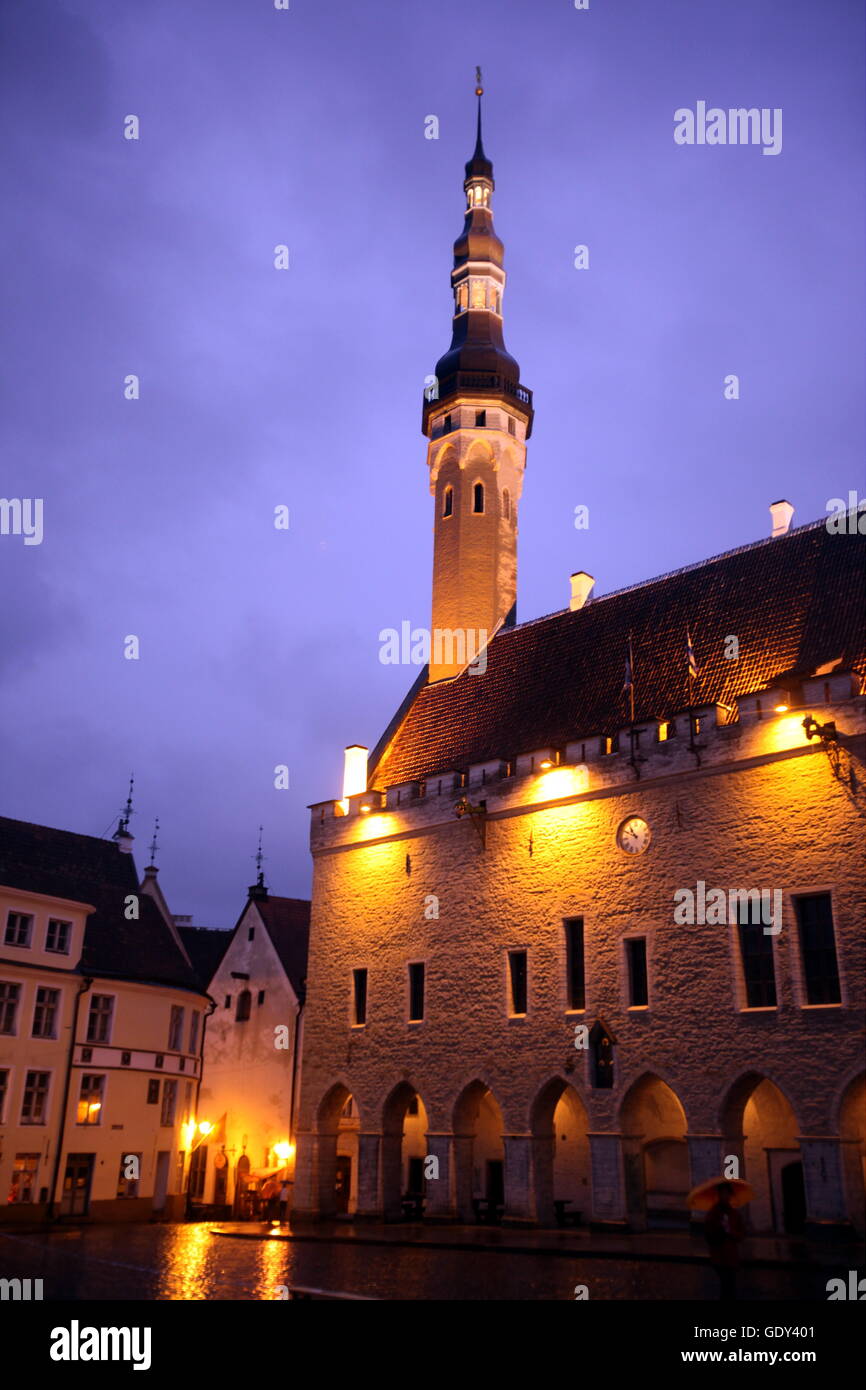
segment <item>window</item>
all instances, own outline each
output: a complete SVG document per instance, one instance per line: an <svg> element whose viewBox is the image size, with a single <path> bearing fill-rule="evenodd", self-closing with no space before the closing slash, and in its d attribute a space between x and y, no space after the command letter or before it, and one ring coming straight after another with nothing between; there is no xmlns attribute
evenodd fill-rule
<svg viewBox="0 0 866 1390"><path fill-rule="evenodd" d="M147 1104L157 1104L159 1100L160 1087L160 1083L159 1079L153 1078L148 1080L147 1087Z"/></svg>
<svg viewBox="0 0 866 1390"><path fill-rule="evenodd" d="M646 1007L648 1002L647 961L646 937L626 939L626 946L629 981L629 1003L631 1007Z"/></svg>
<svg viewBox="0 0 866 1390"><path fill-rule="evenodd" d="M659 722L657 729L657 741L662 742L667 741L676 736L676 725L674 721L670 720L664 720Z"/></svg>
<svg viewBox="0 0 866 1390"><path fill-rule="evenodd" d="M135 1198L139 1196L139 1177L141 1170L142 1154L125 1153L121 1155L120 1160L116 1195L118 1199Z"/></svg>
<svg viewBox="0 0 866 1390"><path fill-rule="evenodd" d="M473 489L473 513L478 514L483 514L484 510L484 485L480 482L475 482Z"/></svg>
<svg viewBox="0 0 866 1390"><path fill-rule="evenodd" d="M749 920L751 903L741 898L737 902L739 920L738 929L746 1002L747 1008L775 1007L777 1002L772 941L772 936L764 932L763 922L754 923Z"/></svg>
<svg viewBox="0 0 866 1390"><path fill-rule="evenodd" d="M527 955L525 950L509 952L510 1013L515 1016L524 1016L527 1011Z"/></svg>
<svg viewBox="0 0 866 1390"><path fill-rule="evenodd" d="M508 419L508 433L513 436L517 435L516 434L516 427L515 422L513 418L509 416Z"/></svg>
<svg viewBox="0 0 866 1390"><path fill-rule="evenodd" d="M100 1125L102 1116L105 1076L101 1075L85 1073L82 1077L77 1110L77 1125Z"/></svg>
<svg viewBox="0 0 866 1390"><path fill-rule="evenodd" d="M29 1071L26 1073L20 1124L25 1125L41 1125L46 1123L47 1115L47 1102L50 1074L46 1071Z"/></svg>
<svg viewBox="0 0 866 1390"><path fill-rule="evenodd" d="M32 1037L56 1038L57 1034L56 1023L60 997L60 990L46 987L37 987L32 1029Z"/></svg>
<svg viewBox="0 0 866 1390"><path fill-rule="evenodd" d="M257 1004L260 1006L264 1004L265 998L265 990L263 989L258 991L257 1000Z"/></svg>
<svg viewBox="0 0 866 1390"><path fill-rule="evenodd" d="M32 931L33 915L9 911L7 918L4 941L6 945L21 947L29 947Z"/></svg>
<svg viewBox="0 0 866 1390"><path fill-rule="evenodd" d="M584 947L584 924L582 918L567 919L565 923L566 942L568 1009L581 1010L585 1008L585 970Z"/></svg>
<svg viewBox="0 0 866 1390"><path fill-rule="evenodd" d="M475 413L475 424L477 428L482 428L486 427L486 409L482 410L477 410Z"/></svg>
<svg viewBox="0 0 866 1390"><path fill-rule="evenodd" d="M184 1190L185 1151L178 1151L176 1162L176 1192L181 1195Z"/></svg>
<svg viewBox="0 0 866 1390"><path fill-rule="evenodd" d="M600 752L602 756L611 755L619 751L619 736L618 733L611 736L602 736L600 744Z"/></svg>
<svg viewBox="0 0 866 1390"><path fill-rule="evenodd" d="M181 1051L182 1045L185 1014L185 1009L181 1006L172 1005L171 1009L168 1042L168 1050L173 1051Z"/></svg>
<svg viewBox="0 0 866 1390"><path fill-rule="evenodd" d="M172 1127L174 1124L178 1085L177 1081L167 1079L163 1081L162 1101L160 1119L161 1127Z"/></svg>
<svg viewBox="0 0 866 1390"><path fill-rule="evenodd" d="M200 1015L198 1011L192 1011L190 1019L189 1039L188 1052L193 1053L197 1052L198 1042Z"/></svg>
<svg viewBox="0 0 866 1390"><path fill-rule="evenodd" d="M367 1011L367 979L368 973L366 968L353 969L353 1021L355 1025L362 1025L366 1023Z"/></svg>
<svg viewBox="0 0 866 1390"><path fill-rule="evenodd" d="M797 918L801 960L807 1003L812 1004L832 1004L841 1002L841 997L830 893L819 893L795 898L795 909Z"/></svg>
<svg viewBox="0 0 866 1390"><path fill-rule="evenodd" d="M443 517L450 517L453 513L453 487L447 486L444 491L443 502L443 509L442 513Z"/></svg>
<svg viewBox="0 0 866 1390"><path fill-rule="evenodd" d="M46 937L46 951L63 954L69 954L72 926L71 922L54 919L49 919Z"/></svg>
<svg viewBox="0 0 866 1390"><path fill-rule="evenodd" d="M510 520L511 516L511 503L509 490L507 488L503 490L502 499L502 506L503 516L506 520Z"/></svg>
<svg viewBox="0 0 866 1390"><path fill-rule="evenodd" d="M164 1065L164 1054L156 1054L154 1058L154 1064L155 1068L163 1069Z"/></svg>
<svg viewBox="0 0 866 1390"><path fill-rule="evenodd" d="M251 1011L251 993L249 989L243 989L238 993L235 1014L235 1021L241 1022L249 1020Z"/></svg>
<svg viewBox="0 0 866 1390"><path fill-rule="evenodd" d="M36 1178L39 1162L39 1154L31 1154L25 1153L15 1155L8 1199L9 1204L32 1203L35 1199Z"/></svg>
<svg viewBox="0 0 866 1390"><path fill-rule="evenodd" d="M248 930L248 941L252 942L255 938L255 928L251 926Z"/></svg>
<svg viewBox="0 0 866 1390"><path fill-rule="evenodd" d="M451 414L447 414L444 418L443 425L443 433L447 433L451 432L453 427Z"/></svg>
<svg viewBox="0 0 866 1390"><path fill-rule="evenodd" d="M110 1043L113 1008L114 1001L112 996L104 995L93 995L91 999L87 1028L87 1042Z"/></svg>
<svg viewBox="0 0 866 1390"><path fill-rule="evenodd" d="M225 998L224 1007L227 1009L231 1007L232 997L231 995L226 995Z"/></svg>
<svg viewBox="0 0 866 1390"><path fill-rule="evenodd" d="M409 965L409 1021L421 1021L424 1017L425 991L425 967L423 963L414 963Z"/></svg>
<svg viewBox="0 0 866 1390"><path fill-rule="evenodd" d="M6 1099L8 1093L9 1077L10 1074L8 1069L0 1069L0 1125L4 1122Z"/></svg>
<svg viewBox="0 0 866 1390"><path fill-rule="evenodd" d="M20 985L10 982L0 981L0 1034L14 1035L16 1031L17 1010L20 996Z"/></svg>
<svg viewBox="0 0 866 1390"><path fill-rule="evenodd" d="M131 1051L122 1051L121 1056L121 1066L129 1066L131 1063Z"/></svg>

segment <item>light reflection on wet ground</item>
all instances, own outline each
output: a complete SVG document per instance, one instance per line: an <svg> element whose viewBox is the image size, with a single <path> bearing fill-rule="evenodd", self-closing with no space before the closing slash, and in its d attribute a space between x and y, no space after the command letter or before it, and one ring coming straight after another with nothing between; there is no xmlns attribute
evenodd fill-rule
<svg viewBox="0 0 866 1390"><path fill-rule="evenodd" d="M43 1278L45 1300L159 1299L168 1300L269 1300L279 1298L278 1285L296 1284L387 1299L420 1300L574 1300L575 1285L587 1284L591 1300L716 1299L718 1282L709 1266L627 1259L613 1260L502 1252L444 1250L354 1244L227 1239L211 1235L209 1223L169 1225L104 1226L56 1232L51 1235L0 1233L0 1277ZM747 1269L741 1272L739 1296L744 1299L826 1299L825 1283L832 1270L788 1269Z"/></svg>

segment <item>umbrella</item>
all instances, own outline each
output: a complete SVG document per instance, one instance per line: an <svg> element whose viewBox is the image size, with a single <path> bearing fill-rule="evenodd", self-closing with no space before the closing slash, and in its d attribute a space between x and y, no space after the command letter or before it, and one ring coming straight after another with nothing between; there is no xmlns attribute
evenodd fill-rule
<svg viewBox="0 0 866 1390"><path fill-rule="evenodd" d="M730 1205L735 1208L743 1206L753 1199L754 1193L749 1183L740 1179L730 1179L720 1176L701 1183L688 1194L687 1201L688 1207L694 1210L709 1211L719 1199L719 1186L726 1185L730 1190Z"/></svg>
<svg viewBox="0 0 866 1390"><path fill-rule="evenodd" d="M277 1179L271 1178L264 1183L261 1189L261 1194L262 1198L267 1199L277 1195L280 1189L280 1184Z"/></svg>

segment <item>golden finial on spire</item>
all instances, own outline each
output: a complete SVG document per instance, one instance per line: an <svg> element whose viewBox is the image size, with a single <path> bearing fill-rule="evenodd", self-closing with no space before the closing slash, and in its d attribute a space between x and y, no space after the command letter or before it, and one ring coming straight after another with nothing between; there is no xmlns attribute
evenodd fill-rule
<svg viewBox="0 0 866 1390"><path fill-rule="evenodd" d="M479 98L483 93L481 66L476 66L476 85L475 93Z"/></svg>

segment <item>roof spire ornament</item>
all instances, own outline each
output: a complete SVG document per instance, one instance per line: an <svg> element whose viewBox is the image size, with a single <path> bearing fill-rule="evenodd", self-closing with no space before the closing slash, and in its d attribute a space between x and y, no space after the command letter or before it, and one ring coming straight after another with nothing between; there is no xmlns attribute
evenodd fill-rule
<svg viewBox="0 0 866 1390"><path fill-rule="evenodd" d="M133 810L134 775L131 773L128 794L125 808L119 819L118 826L113 837L121 851L125 853L131 853L134 838L129 831L129 823Z"/></svg>
<svg viewBox="0 0 866 1390"><path fill-rule="evenodd" d="M257 849L255 856L254 855L257 871L256 883L249 888L249 895L251 899L267 899L268 893L264 879L263 869L264 857L262 849L262 840L263 828L260 824Z"/></svg>
<svg viewBox="0 0 866 1390"><path fill-rule="evenodd" d="M149 867L155 867L155 862L158 843L158 839L159 823L158 818L155 818L153 835L152 840L149 846L150 856Z"/></svg>

